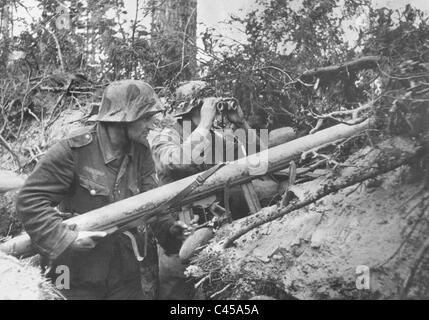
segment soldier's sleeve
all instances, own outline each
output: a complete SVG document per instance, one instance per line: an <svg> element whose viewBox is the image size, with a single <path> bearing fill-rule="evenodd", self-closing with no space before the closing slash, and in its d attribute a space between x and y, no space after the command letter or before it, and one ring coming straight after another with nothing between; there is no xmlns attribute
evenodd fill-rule
<svg viewBox="0 0 429 320"><path fill-rule="evenodd" d="M181 138L179 133L173 128L158 128L151 131L148 136L149 145L150 145L153 157L157 165L157 169L163 171L180 169L182 164L181 158L182 160Z"/></svg>
<svg viewBox="0 0 429 320"><path fill-rule="evenodd" d="M182 143L182 138L179 132L173 128L168 127L163 129L156 129L151 131L148 136L148 139L151 150L157 166L157 170L162 172L175 171L188 171L192 173L198 165L202 164L204 160L203 153L207 151L211 145L210 137L207 133L194 130Z"/></svg>
<svg viewBox="0 0 429 320"><path fill-rule="evenodd" d="M44 157L40 160L32 174L28 178L24 186L19 193L16 206L18 215L22 219L25 229L31 238L34 245L40 253L48 257L49 259L54 260L72 244L77 236L77 232L72 230L64 223L59 213L55 208L69 191L74 179L74 168L72 151L66 142L59 142L48 151Z"/></svg>

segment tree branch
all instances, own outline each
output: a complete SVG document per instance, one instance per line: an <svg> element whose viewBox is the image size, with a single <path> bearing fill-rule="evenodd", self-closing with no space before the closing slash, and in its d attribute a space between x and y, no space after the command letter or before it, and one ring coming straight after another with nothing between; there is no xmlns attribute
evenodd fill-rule
<svg viewBox="0 0 429 320"><path fill-rule="evenodd" d="M307 71L302 74L301 78L307 78L316 77L318 78L327 76L331 76L345 71L348 72L355 72L362 69L374 69L378 68L378 62L381 58L377 56L367 56L361 58L344 63L345 64L323 67Z"/></svg>
<svg viewBox="0 0 429 320"><path fill-rule="evenodd" d="M337 177L333 180L329 181L312 194L307 196L307 199L293 203L283 208L279 208L273 205L268 212L262 211L246 219L245 227L239 230L225 240L223 244L223 248L228 248L239 238L250 231L260 226L280 218L291 212L298 210L325 197L330 194L345 188L362 182L393 170L408 163L422 153L423 148L417 148L414 153L403 153L399 159L393 160L389 160L396 152L388 150L378 158L374 160L375 164L369 164L369 167L364 169L358 168L350 175Z"/></svg>

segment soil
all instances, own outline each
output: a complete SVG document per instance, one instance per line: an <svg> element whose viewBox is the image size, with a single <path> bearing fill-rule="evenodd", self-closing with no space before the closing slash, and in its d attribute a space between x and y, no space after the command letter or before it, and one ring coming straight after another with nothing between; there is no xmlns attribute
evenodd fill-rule
<svg viewBox="0 0 429 320"><path fill-rule="evenodd" d="M30 259L24 260L19 260L13 257L4 254L0 251L0 300L53 300L62 299L61 295L46 278L44 278L34 261Z"/></svg>
<svg viewBox="0 0 429 320"><path fill-rule="evenodd" d="M236 241L236 246L224 251L219 249L219 241L232 230L238 230L245 220L239 220L220 230L210 246L195 259L194 264L210 275L210 281L203 283L203 288L208 296L231 284L218 298L229 299L247 299L255 296L264 295L279 299L362 299L429 298L429 250L424 246L429 230L429 190L423 188L423 179L410 179L415 176L409 167L401 167L373 180L344 189L305 208L291 213L280 220L274 221L248 233ZM369 290L358 290L356 284L359 272L358 266L369 267ZM365 154L369 149L363 149L354 155L356 166L364 166L366 162ZM301 185L301 189L318 188L318 179Z"/></svg>
<svg viewBox="0 0 429 320"><path fill-rule="evenodd" d="M215 295L216 299L247 299L257 296L264 296L279 299L360 299L429 298L429 266L428 251L424 245L429 229L428 219L429 191L423 188L424 178L408 167L402 167L396 170L360 185L350 187L286 216L282 219L267 224L245 235L236 242L236 246L225 251L219 251L217 243L232 230L239 229L244 220L239 220L220 230L211 245L196 258L195 264L211 277L201 285L208 297ZM48 146L82 126L78 120L85 114L78 110L66 110L63 116L46 132L42 132L37 124L25 129L26 135L13 144L13 149L19 153L28 156L25 150L35 150L37 146L43 152ZM0 195L0 240L18 234L22 228L15 214L14 204L16 191ZM368 266L370 271L370 290L358 290L356 286L358 266ZM18 171L16 164L9 152L0 151L0 169ZM354 165L365 166L367 149L363 149L354 155ZM306 190L318 187L318 179L301 185L301 189ZM35 161L23 168L24 173L30 173Z"/></svg>

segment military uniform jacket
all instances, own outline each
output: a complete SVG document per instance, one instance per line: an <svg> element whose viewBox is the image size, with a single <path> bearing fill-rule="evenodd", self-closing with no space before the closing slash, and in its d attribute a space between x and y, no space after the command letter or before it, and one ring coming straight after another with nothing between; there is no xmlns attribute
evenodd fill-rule
<svg viewBox="0 0 429 320"><path fill-rule="evenodd" d="M113 276L119 281L126 278L137 277L139 270L128 239L122 234L110 236L100 241L94 250L83 253L67 249L77 237L77 233L64 223L60 211L79 215L148 190L157 187L153 162L149 148L142 144L132 143L128 153L121 155L115 155L102 123L92 127L83 129L68 139L62 141L53 146L39 162L20 192L17 201L17 211L34 245L41 254L58 265L63 264L69 266L73 283L103 283Z"/></svg>

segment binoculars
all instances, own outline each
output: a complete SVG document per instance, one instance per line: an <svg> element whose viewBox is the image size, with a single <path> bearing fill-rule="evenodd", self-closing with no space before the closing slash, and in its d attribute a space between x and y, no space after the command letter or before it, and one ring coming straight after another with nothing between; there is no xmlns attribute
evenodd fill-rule
<svg viewBox="0 0 429 320"><path fill-rule="evenodd" d="M224 98L219 101L216 104L217 111L221 114L222 114L229 111L234 111L238 109L239 103L237 99L233 98Z"/></svg>

